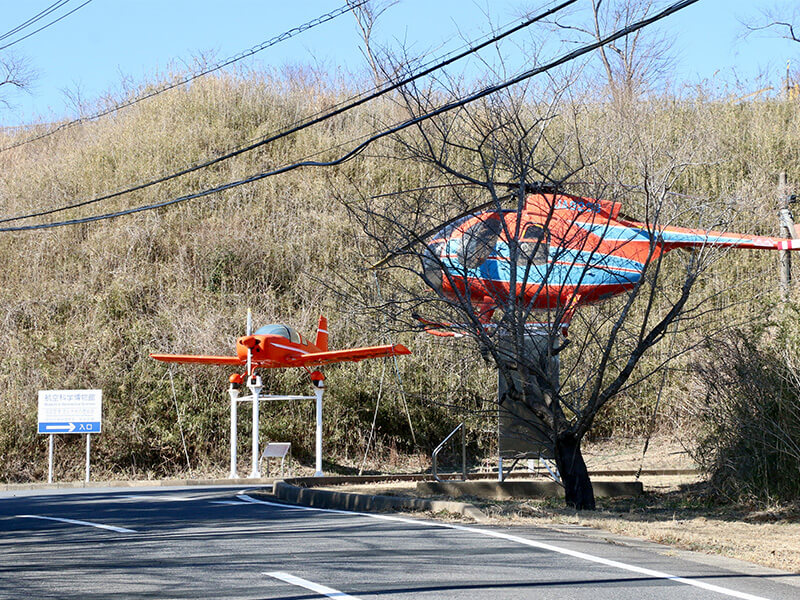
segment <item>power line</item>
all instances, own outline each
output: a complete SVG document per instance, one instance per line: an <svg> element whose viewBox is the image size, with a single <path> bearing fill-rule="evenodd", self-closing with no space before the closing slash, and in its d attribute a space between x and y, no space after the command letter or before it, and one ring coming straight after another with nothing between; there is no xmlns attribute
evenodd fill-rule
<svg viewBox="0 0 800 600"><path fill-rule="evenodd" d="M0 228L0 233L18 231L26 231L46 229L62 226L84 224L166 207L225 191L275 175L293 170L301 166L327 166L334 163L311 162L309 158L340 147L366 137L365 135L360 137L314 153L299 163L291 164L276 170L253 175L244 179L226 183L218 186L158 203L92 216L57 222L4 228ZM370 197L375 199L385 197L392 194L381 194ZM405 192L419 191L425 188L416 188ZM442 186L428 186L428 189L435 189ZM470 184L456 184L460 185L472 185Z"/></svg>
<svg viewBox="0 0 800 600"><path fill-rule="evenodd" d="M335 10L320 16L314 19L230 57L208 68L197 72L182 79L163 86L142 95L89 116L72 120L42 134L29 138L8 146L0 148L0 153L50 136L58 132L76 125L95 120L102 117L133 105L190 82L221 69L279 43L335 18L364 4L370 0L360 0L352 4L346 4Z"/></svg>
<svg viewBox="0 0 800 600"><path fill-rule="evenodd" d="M202 169L246 153L312 126L357 107L449 65L549 16L576 2L578 0L566 0L560 4L520 23L475 45L468 46L466 50L450 56L444 60L386 86L373 89L377 90L366 95L360 94L340 104L333 110L317 114L248 145L238 148L227 153L158 178L92 199L52 209L0 219L0 223L4 223L48 215L85 206L131 193Z"/></svg>
<svg viewBox="0 0 800 600"><path fill-rule="evenodd" d="M3 46L0 46L0 50L4 50L24 40L49 27L55 24L90 3L93 0L87 0L82 4L81 4L72 10L59 17L36 30Z"/></svg>
<svg viewBox="0 0 800 600"><path fill-rule="evenodd" d="M165 207L228 190L270 176L271 173L261 173L245 179L227 183L219 186L163 202L96 216L69 220L60 222L4 228L0 228L0 232L21 231L47 229L58 226L81 224L145 211ZM365 134L312 154L303 159L304 161L329 151L337 149L366 138L368 134Z"/></svg>
<svg viewBox="0 0 800 600"><path fill-rule="evenodd" d="M595 42L585 45L542 66L527 70L512 78L484 88L474 93L416 117L409 119L379 133L373 135L339 158L326 162L305 160L286 165L277 169L256 174L246 178L162 202L119 211L59 222L15 227L0 228L0 232L21 231L42 229L93 222L165 207L228 190L243 185L308 166L322 167L339 165L357 156L371 144L378 140L485 97L576 59L605 45L645 27L697 2L699 0L682 0L670 5L659 13L623 28Z"/></svg>
<svg viewBox="0 0 800 600"><path fill-rule="evenodd" d="M59 0L21 24L2 35L0 35L0 40L5 39L26 28L42 18L43 18L55 10L71 1L72 0Z"/></svg>

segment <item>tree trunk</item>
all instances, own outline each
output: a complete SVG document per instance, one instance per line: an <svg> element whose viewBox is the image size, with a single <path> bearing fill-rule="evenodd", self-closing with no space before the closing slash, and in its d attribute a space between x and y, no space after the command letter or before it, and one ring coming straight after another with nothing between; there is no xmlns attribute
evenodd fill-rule
<svg viewBox="0 0 800 600"><path fill-rule="evenodd" d="M580 446L581 439L569 434L560 436L556 439L555 448L555 459L565 490L565 502L567 506L580 510L595 510L595 499L587 468L581 453Z"/></svg>

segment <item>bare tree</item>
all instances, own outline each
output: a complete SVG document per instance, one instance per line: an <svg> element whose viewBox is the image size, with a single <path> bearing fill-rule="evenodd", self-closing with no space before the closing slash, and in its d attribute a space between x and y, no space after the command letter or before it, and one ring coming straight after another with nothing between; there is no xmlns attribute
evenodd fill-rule
<svg viewBox="0 0 800 600"><path fill-rule="evenodd" d="M798 26L800 22L800 9L793 4L778 5L760 11L760 17L743 21L744 30L743 37L755 34L763 34L769 37L777 37L794 42L800 43L800 30ZM785 87L787 98L796 98L800 88L796 82L800 76L800 72L795 68L794 73L790 73L790 63L787 61Z"/></svg>
<svg viewBox="0 0 800 600"><path fill-rule="evenodd" d="M761 12L761 17L757 20L744 23L748 33L763 31L773 33L777 32L780 37L791 41L800 43L800 32L797 24L800 23L800 10L793 2L792 5L786 5L776 6Z"/></svg>
<svg viewBox="0 0 800 600"><path fill-rule="evenodd" d="M380 56L382 49L376 47L373 38L373 29L381 16L394 5L398 4L399 0L370 0L366 2L358 3L354 0L348 0L357 23L363 43L362 52L369 66L375 81L378 85L384 81L387 75L386 70Z"/></svg>
<svg viewBox="0 0 800 600"><path fill-rule="evenodd" d="M32 82L35 77L35 73L27 60L21 56L11 53L0 56L0 103L8 108L11 104L7 97L7 90L11 89L18 90L28 90Z"/></svg>
<svg viewBox="0 0 800 600"><path fill-rule="evenodd" d="M624 94L629 97L651 88L663 80L674 61L672 54L673 38L652 28L639 30L597 50L609 90L615 95ZM559 19L554 23L563 31L577 33L580 41L601 39L609 31L619 29L652 15L656 8L654 0L592 0L590 17L587 23L573 22L572 18Z"/></svg>
<svg viewBox="0 0 800 600"><path fill-rule="evenodd" d="M664 259L658 229L686 205L678 208L669 192L687 165L692 149L683 142L668 148L658 148L670 138L638 126L635 103L612 124L620 139L609 153L610 140L590 140L580 129L583 118L602 118L608 107L596 107L591 117L568 96L575 83L550 81L545 86L521 85L419 123L416 130L393 140L393 156L412 160L432 176L428 191L373 197L353 185L363 200L347 202L351 212L374 243L384 295L393 295L370 307L411 328L422 323L433 333L472 338L486 358L498 367L500 387L499 407L540 434L560 470L568 505L582 509L594 508L593 490L579 446L604 407L663 365L643 374L638 368L644 355L672 329L686 329L708 309L701 300L690 303L690 293L701 274L716 256L706 249ZM597 306L582 297L594 276L608 268L607 258L577 224L600 205L581 197L629 199L643 217L649 242L638 273L618 298ZM465 93L440 82L434 87L408 86L401 92L408 114L419 115ZM561 201L576 202L575 222L554 222L554 206ZM578 196L562 196L580 172L600 182L583 188ZM525 228L534 199L547 208L529 236ZM493 284L490 269L507 270L508 283ZM623 176L637 176L636 190L616 186ZM568 347L562 333L575 314ZM709 210L694 205L696 217L709 219Z"/></svg>

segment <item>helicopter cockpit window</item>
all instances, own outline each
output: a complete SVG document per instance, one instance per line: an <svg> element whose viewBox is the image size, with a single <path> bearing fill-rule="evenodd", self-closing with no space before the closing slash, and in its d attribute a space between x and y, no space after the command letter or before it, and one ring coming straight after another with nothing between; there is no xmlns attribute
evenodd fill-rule
<svg viewBox="0 0 800 600"><path fill-rule="evenodd" d="M281 324L269 324L271 325L266 325L256 330L254 335L279 335L289 340L294 343L301 343L301 339L299 334L294 328Z"/></svg>
<svg viewBox="0 0 800 600"><path fill-rule="evenodd" d="M442 284L442 271L441 252L446 243L445 241L439 241L434 243L430 243L423 252L421 259L424 275L428 284L434 286L435 289L440 289Z"/></svg>
<svg viewBox="0 0 800 600"><path fill-rule="evenodd" d="M494 250L495 246L502 231L502 223L498 217L491 217L483 220L479 220L462 233L461 262L467 269L475 269L488 259Z"/></svg>
<svg viewBox="0 0 800 600"><path fill-rule="evenodd" d="M534 264L546 264L548 257L548 252L549 240L546 230L540 225L535 224L527 226L523 233L520 243L520 260L529 260Z"/></svg>

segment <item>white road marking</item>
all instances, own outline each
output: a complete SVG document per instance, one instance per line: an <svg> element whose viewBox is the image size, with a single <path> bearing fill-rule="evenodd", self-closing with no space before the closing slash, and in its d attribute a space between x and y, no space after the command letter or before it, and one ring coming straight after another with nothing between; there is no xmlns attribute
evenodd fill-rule
<svg viewBox="0 0 800 600"><path fill-rule="evenodd" d="M251 497L243 493L237 494L238 502L243 505L250 504L261 504L273 506L278 506L287 510L311 510L307 507L288 505L259 500ZM342 514L354 514L348 512L342 511Z"/></svg>
<svg viewBox="0 0 800 600"><path fill-rule="evenodd" d="M428 526L467 532L487 536L557 553L654 578L668 580L743 600L769 600L763 597L737 591L701 581L686 578L581 552L501 532L447 523L423 521L389 515L297 506L291 506L287 508L347 515L356 515L381 520L397 522L419 526ZM243 494L237 496L250 502L286 508L284 504L257 500Z"/></svg>
<svg viewBox="0 0 800 600"><path fill-rule="evenodd" d="M209 497L186 496L166 494L126 494L116 496L117 498L140 501L167 502L203 501ZM245 505L244 501L240 500L225 500L215 501L209 500L209 504L236 505ZM265 485L262 489L271 489L272 485ZM247 490L243 490L237 494L245 494ZM211 497L219 497L218 495Z"/></svg>
<svg viewBox="0 0 800 600"><path fill-rule="evenodd" d="M135 530L85 521L36 515L15 515L19 518L27 518L53 521L85 526L89 526L121 533L137 533Z"/></svg>
<svg viewBox="0 0 800 600"><path fill-rule="evenodd" d="M358 598L328 587L292 575L284 572L264 572L263 574L290 584L307 589L327 597L345 600L361 600Z"/></svg>
<svg viewBox="0 0 800 600"><path fill-rule="evenodd" d="M163 501L176 502L193 501L197 498L180 496L160 495L143 495L119 495L118 498L134 500Z"/></svg>

